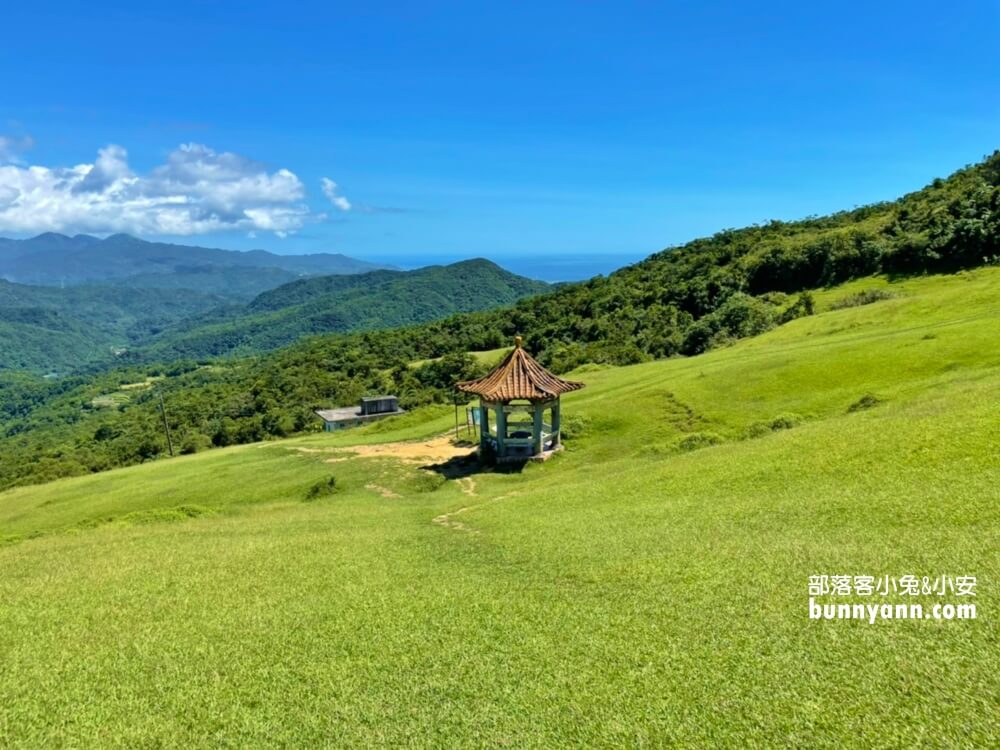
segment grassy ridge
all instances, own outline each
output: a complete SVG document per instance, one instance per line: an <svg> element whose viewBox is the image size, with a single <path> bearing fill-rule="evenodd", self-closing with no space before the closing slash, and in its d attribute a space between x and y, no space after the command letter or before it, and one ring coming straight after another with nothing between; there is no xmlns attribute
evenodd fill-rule
<svg viewBox="0 0 1000 750"><path fill-rule="evenodd" d="M364 395L387 392L398 394L405 409L453 400L453 382L474 377L482 366L465 353L508 347L514 334L523 335L529 349L545 364L560 374L584 365L624 365L680 355L694 355L769 331L814 312L814 293L852 279L883 275L896 279L1000 264L1000 152L899 199L826 216L724 231L654 255L604 278L566 285L497 310L459 314L429 323L375 332L307 337L279 351L204 367L192 359L153 365L143 361L118 370L40 386L0 374L0 418L9 417L0 437L0 488L12 487L147 461L168 452L160 433L159 394L167 401L171 427L185 452L291 436L318 427L313 409L352 403ZM193 338L161 353L171 357L207 351L252 351L310 331L338 329L364 318L370 301L357 299L338 282L304 281L275 294L293 306L242 320L249 326L208 326L188 332ZM388 305L405 319L415 310L432 314L440 284L451 277L421 287L399 308L403 295L390 294ZM92 409L121 386L164 374L155 393L139 394L119 408ZM458 280L453 301L473 299L489 285L474 281L474 273ZM339 287L350 304L339 306L319 292L312 309L311 294L327 282ZM449 274L447 269L426 269L432 275Z"/></svg>
<svg viewBox="0 0 1000 750"><path fill-rule="evenodd" d="M348 458L348 444L419 438L446 430L453 416L447 407L348 433L233 448L0 494L0 533L41 536L0 546L0 744L137 746L624 746L993 746L1000 736L995 582L1000 578L1000 467L995 456L1000 433L1000 270L898 282L858 282L817 294L818 313L732 347L693 358L578 372L589 388L565 398L569 450L552 462L514 474L486 473L452 481L389 458ZM806 619L807 577L814 573L978 575L980 619L967 622L817 622ZM873 286L891 291L893 298L833 310ZM156 510L176 520L186 504L207 511L195 519L149 524ZM310 487L333 474L337 492L308 501Z"/></svg>

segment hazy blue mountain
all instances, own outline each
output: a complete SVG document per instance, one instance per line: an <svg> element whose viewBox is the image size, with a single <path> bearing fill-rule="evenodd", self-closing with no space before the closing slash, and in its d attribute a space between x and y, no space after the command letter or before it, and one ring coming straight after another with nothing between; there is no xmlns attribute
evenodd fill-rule
<svg viewBox="0 0 1000 750"><path fill-rule="evenodd" d="M261 250L245 252L146 241L124 234L117 234L101 239L85 235L69 237L54 232L23 240L0 239L0 278L23 284L54 285L117 281L132 278L131 285L179 288L179 284L156 277L175 275L185 276L191 287L217 293L226 282L226 269L244 269L241 278L245 296L304 275L361 273L384 267L338 254L280 255ZM258 273L253 269L264 269L267 273Z"/></svg>

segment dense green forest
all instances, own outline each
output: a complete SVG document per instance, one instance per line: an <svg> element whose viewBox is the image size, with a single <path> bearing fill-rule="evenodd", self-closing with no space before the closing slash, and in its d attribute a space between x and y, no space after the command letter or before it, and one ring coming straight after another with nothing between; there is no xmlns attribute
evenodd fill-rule
<svg viewBox="0 0 1000 750"><path fill-rule="evenodd" d="M110 279L106 283L135 290L154 289L179 289L200 291L221 296L235 303L246 303L259 294L284 284L298 280L301 275L281 268L231 267L202 267L194 266L174 268L170 273L152 273L138 274L121 279Z"/></svg>
<svg viewBox="0 0 1000 750"><path fill-rule="evenodd" d="M171 325L219 306L226 300L217 295L184 289L169 290L147 289L138 294L133 289L84 285L61 288L15 284L0 280L0 370L29 370L42 373L55 372L63 374L93 364L115 362L114 351L146 342Z"/></svg>
<svg viewBox="0 0 1000 750"><path fill-rule="evenodd" d="M452 400L451 382L475 374L480 367L466 352L505 346L516 332L526 336L526 346L550 367L563 372L585 363L628 364L652 358L691 355L767 330L813 309L809 290L872 274L906 275L952 271L1000 261L1000 152L901 199L822 217L729 230L660 253L611 275L561 287L500 310L455 315L440 321L387 331L309 338L269 355L223 362L181 360L161 365L139 365L90 377L47 382L11 373L0 380L0 414L5 430L0 447L0 487L43 481L56 476L84 473L157 458L167 451L157 405L162 395L176 446L186 452L285 435L318 427L310 412L314 407L350 403L367 392L398 392L405 407ZM427 358L436 360L414 368L409 363Z"/></svg>
<svg viewBox="0 0 1000 750"><path fill-rule="evenodd" d="M484 259L408 271L382 270L358 274L309 277L271 288L245 302L236 297L209 294L177 286L197 277L212 278L207 287L223 287L222 277L231 277L232 286L242 289L248 272L256 284L273 271L276 285L286 281L283 270L233 267L156 274L138 279L154 287L131 287L122 282L61 288L0 282L0 370L23 370L64 375L76 371L143 362L265 353L309 335L389 328L441 318L453 313L498 307L549 289L549 285L512 274Z"/></svg>
<svg viewBox="0 0 1000 750"><path fill-rule="evenodd" d="M235 354L258 354L285 346L305 336L322 333L338 333L396 327L433 320L455 313L486 309L510 304L522 298L546 291L550 285L513 274L486 260L476 259L443 266L432 266L411 271L381 270L363 274L314 277L289 283L260 295L247 306L234 306L186 321L157 339L147 350L136 354L141 359L172 360L182 358L202 358Z"/></svg>

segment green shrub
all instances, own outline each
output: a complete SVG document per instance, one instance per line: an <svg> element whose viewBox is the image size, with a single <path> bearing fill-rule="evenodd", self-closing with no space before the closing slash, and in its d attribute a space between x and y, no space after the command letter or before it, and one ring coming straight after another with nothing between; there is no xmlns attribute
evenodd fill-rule
<svg viewBox="0 0 1000 750"><path fill-rule="evenodd" d="M810 316L815 313L815 301L813 296L810 292L806 291L798 295L794 303L785 309L779 316L779 322L783 324L800 317Z"/></svg>
<svg viewBox="0 0 1000 750"><path fill-rule="evenodd" d="M880 301L894 298L896 295L882 289L867 289L840 299L831 304L830 309L835 310L866 305Z"/></svg>
<svg viewBox="0 0 1000 750"><path fill-rule="evenodd" d="M338 488L335 476L330 476L315 483L307 490L305 498L309 502L317 499L335 494Z"/></svg>
<svg viewBox="0 0 1000 750"><path fill-rule="evenodd" d="M757 422L750 425L747 429L746 433L748 437L753 438L759 437L774 432L786 429L790 429L802 423L803 419L801 416L793 413L786 413L767 421Z"/></svg>
<svg viewBox="0 0 1000 750"><path fill-rule="evenodd" d="M440 474L430 471L420 471L411 483L414 491L423 493L436 491L446 483L446 478Z"/></svg>
<svg viewBox="0 0 1000 750"><path fill-rule="evenodd" d="M770 429L773 431L792 428L798 425L803 421L801 416L789 413L780 415L772 420L770 423Z"/></svg>
<svg viewBox="0 0 1000 750"><path fill-rule="evenodd" d="M696 432L684 436L675 443L675 448L683 453L717 445L723 442L723 438L717 434L712 432Z"/></svg>
<svg viewBox="0 0 1000 750"><path fill-rule="evenodd" d="M210 508L195 504L187 504L175 507L145 510L126 514L119 519L108 519L112 521L118 521L128 524L140 524L164 522L185 520L214 514L216 511Z"/></svg>
<svg viewBox="0 0 1000 750"><path fill-rule="evenodd" d="M192 454L210 449L213 445L211 440L208 436L198 433L187 435L181 442L180 449L180 454Z"/></svg>
<svg viewBox="0 0 1000 750"><path fill-rule="evenodd" d="M588 417L578 414L571 414L562 417L560 427L561 437L565 439L577 439L589 433L592 426L592 422Z"/></svg>
<svg viewBox="0 0 1000 750"><path fill-rule="evenodd" d="M871 393L867 393L860 398L847 409L848 413L853 413L872 408L884 402L884 400Z"/></svg>

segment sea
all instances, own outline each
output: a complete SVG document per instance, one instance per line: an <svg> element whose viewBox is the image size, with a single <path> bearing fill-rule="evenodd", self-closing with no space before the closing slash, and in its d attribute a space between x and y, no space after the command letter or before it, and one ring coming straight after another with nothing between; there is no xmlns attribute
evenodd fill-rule
<svg viewBox="0 0 1000 750"><path fill-rule="evenodd" d="M554 283L585 280L600 275L607 275L620 268L638 262L645 255L605 254L591 254L593 255L525 256L499 256L488 258L510 272L530 278ZM400 263L397 259L394 264L408 270L435 264L448 264L464 259L459 257L433 257Z"/></svg>

